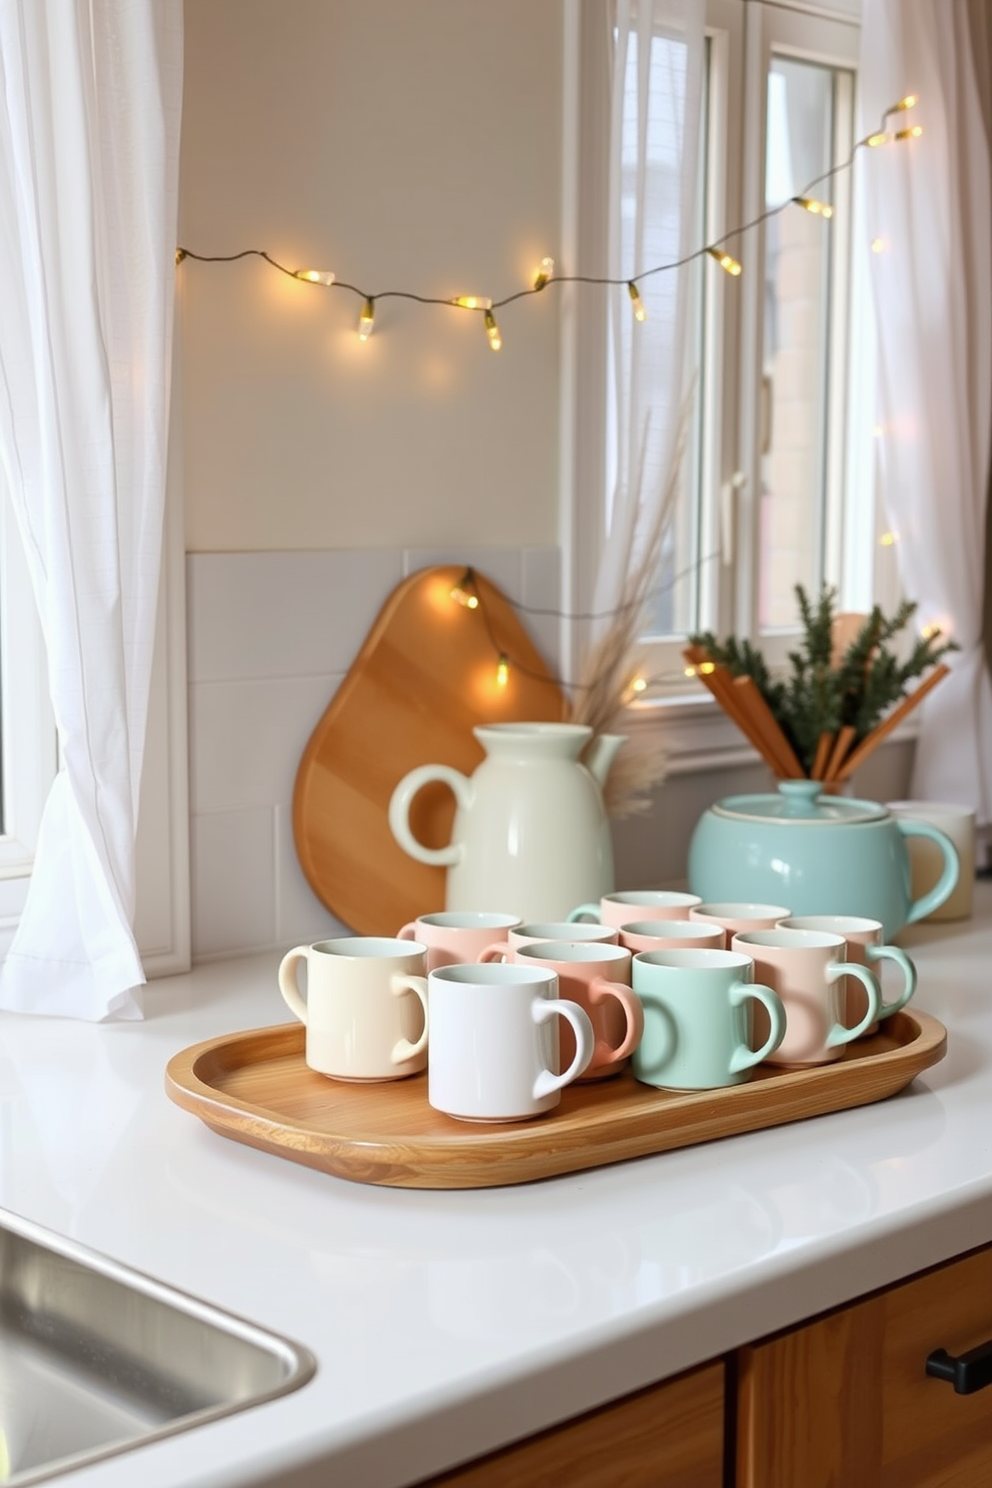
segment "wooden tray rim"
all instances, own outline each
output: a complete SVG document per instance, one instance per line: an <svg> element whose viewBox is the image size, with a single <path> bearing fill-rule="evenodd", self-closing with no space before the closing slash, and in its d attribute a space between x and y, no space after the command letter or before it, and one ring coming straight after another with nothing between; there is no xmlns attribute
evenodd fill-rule
<svg viewBox="0 0 992 1488"><path fill-rule="evenodd" d="M637 1086L638 1102L635 1108L556 1111L537 1121L476 1126L453 1122L451 1131L393 1136L370 1129L341 1135L219 1090L197 1072L219 1055L230 1070L303 1053L304 1028L296 1022L219 1035L182 1050L169 1060L164 1079L169 1098L221 1135L353 1181L400 1187L448 1189L506 1186L579 1171L873 1103L897 1093L945 1055L946 1028L931 1014L907 1011L893 1015L893 1028L909 1025L905 1041L882 1052L806 1068L764 1069L759 1079L715 1090L672 1092ZM678 1128L656 1121L666 1109L697 1118L703 1130L680 1141ZM803 1096L804 1109L797 1111L777 1097ZM457 1165L458 1158L485 1162L482 1172ZM268 1049L264 1060L251 1060L252 1045L260 1043ZM388 1100L392 1084L374 1087ZM741 1119L727 1126L727 1107ZM859 1073L871 1073L871 1081L859 1081Z"/></svg>

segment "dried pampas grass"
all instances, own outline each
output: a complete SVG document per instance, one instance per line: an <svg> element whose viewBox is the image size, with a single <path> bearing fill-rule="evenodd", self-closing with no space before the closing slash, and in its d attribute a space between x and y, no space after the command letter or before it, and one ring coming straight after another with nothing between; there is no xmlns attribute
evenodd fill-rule
<svg viewBox="0 0 992 1488"><path fill-rule="evenodd" d="M626 573L617 609L604 633L588 650L580 667L570 721L591 726L594 740L599 734L623 732L626 711L631 699L631 684L642 657L640 638L644 627L646 607L657 577L663 540L678 493L691 403L691 393L682 406L672 459L663 490L639 553L635 560L636 522L632 522L626 543ZM665 779L668 764L667 751L653 735L650 739L628 739L621 748L607 778L604 799L608 815L618 818L646 812L651 806L651 791ZM637 487L642 486L643 456L637 471Z"/></svg>

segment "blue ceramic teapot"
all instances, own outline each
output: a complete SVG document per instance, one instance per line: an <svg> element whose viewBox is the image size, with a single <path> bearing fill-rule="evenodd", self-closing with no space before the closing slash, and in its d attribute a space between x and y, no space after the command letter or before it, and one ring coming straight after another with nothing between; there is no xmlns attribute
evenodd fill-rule
<svg viewBox="0 0 992 1488"><path fill-rule="evenodd" d="M741 901L784 904L795 914L857 915L880 920L887 940L905 924L922 918L944 903L958 882L959 865L956 851L948 836L924 822L896 819L883 805L865 800L821 795L823 783L809 780L781 781L777 794L738 795L722 799L701 816L690 843L688 869L689 888L706 902ZM945 861L937 885L916 901L912 900L906 836L927 836L939 846Z"/></svg>

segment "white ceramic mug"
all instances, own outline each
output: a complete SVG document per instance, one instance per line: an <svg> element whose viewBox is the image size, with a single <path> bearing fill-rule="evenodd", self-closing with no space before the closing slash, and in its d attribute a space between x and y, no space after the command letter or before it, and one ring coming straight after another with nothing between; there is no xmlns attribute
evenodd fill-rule
<svg viewBox="0 0 992 1488"><path fill-rule="evenodd" d="M863 1035L878 1016L881 1006L881 993L876 979L866 967L848 959L846 942L840 935L806 930L777 928L737 934L733 937L732 951L754 958L754 974L777 994L786 1010L786 1033L777 1050L766 1058L769 1063L796 1065L822 1064L840 1058L844 1045ZM847 975L861 981L867 995L867 1012L850 1028L841 1020L846 1007L842 982Z"/></svg>
<svg viewBox="0 0 992 1488"><path fill-rule="evenodd" d="M575 924L568 922L534 922L521 925L509 931L504 942L497 942L485 949L478 957L479 962L515 961L515 952L521 947L536 943L557 942L571 944L585 944L596 943L618 945L618 930L600 923L588 924Z"/></svg>
<svg viewBox="0 0 992 1488"><path fill-rule="evenodd" d="M592 1058L595 1040L589 1018L577 1004L559 999L557 974L545 967L513 964L451 965L430 973L431 1051L428 1072L428 1101L433 1108L465 1121L510 1122L537 1116L559 1105L562 1089L583 1073ZM558 1020L567 1019L575 1035L576 1054L568 1068L559 1074Z"/></svg>
<svg viewBox="0 0 992 1488"><path fill-rule="evenodd" d="M917 975L915 964L901 948L885 944L883 926L879 920L854 916L818 915L791 917L781 922L781 928L822 931L841 936L846 941L848 958L863 965L872 966L888 960L897 967L902 977L902 987L899 995L890 1003L882 1003L878 1018L883 1019L904 1008L916 991ZM846 1021L860 1019L864 1000L863 990L856 983L847 987L848 1004ZM874 1032L874 1025L866 1031Z"/></svg>
<svg viewBox="0 0 992 1488"><path fill-rule="evenodd" d="M427 967L429 971L444 965L475 962L486 948L506 937L507 933L521 924L520 916L498 913L463 911L448 911L422 915L397 931L398 939L415 941L427 946Z"/></svg>
<svg viewBox="0 0 992 1488"><path fill-rule="evenodd" d="M598 903L587 903L577 906L569 915L569 921L595 921L618 929L630 921L650 918L670 920L685 919L691 907L700 903L700 896L685 892L661 890L634 890L611 893L602 897Z"/></svg>
<svg viewBox="0 0 992 1488"><path fill-rule="evenodd" d="M898 819L921 821L940 830L951 840L959 858L959 872L957 882L949 897L924 919L937 921L963 919L971 916L975 870L976 848L976 813L972 808L950 803L906 800L886 803L891 814ZM928 838L913 835L905 840L910 864L912 897L916 900L934 888L943 871L943 856L937 845Z"/></svg>
<svg viewBox="0 0 992 1488"><path fill-rule="evenodd" d="M306 1062L313 1070L338 1080L377 1081L402 1078L423 1070L427 1062L428 1012L425 947L418 943L378 937L345 937L293 948L283 959L278 972L279 989L288 1007L306 1027ZM301 994L297 971L306 964L306 998Z"/></svg>

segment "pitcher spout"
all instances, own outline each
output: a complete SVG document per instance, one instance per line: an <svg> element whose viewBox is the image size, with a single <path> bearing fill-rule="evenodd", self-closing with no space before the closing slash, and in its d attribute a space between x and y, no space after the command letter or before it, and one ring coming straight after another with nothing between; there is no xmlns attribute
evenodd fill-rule
<svg viewBox="0 0 992 1488"><path fill-rule="evenodd" d="M592 738L583 755L582 761L600 787L603 788L617 753L627 737L602 733Z"/></svg>

